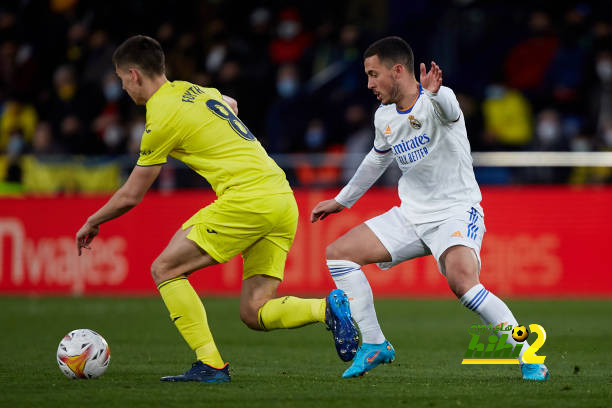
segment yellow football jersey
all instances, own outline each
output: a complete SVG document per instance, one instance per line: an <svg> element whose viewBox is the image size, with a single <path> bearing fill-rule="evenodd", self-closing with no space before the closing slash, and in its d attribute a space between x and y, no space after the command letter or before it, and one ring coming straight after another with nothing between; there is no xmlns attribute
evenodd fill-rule
<svg viewBox="0 0 612 408"><path fill-rule="evenodd" d="M292 192L283 170L268 156L265 150L244 124L234 114L217 89L201 87L184 81L165 82L146 103L146 122L145 131L142 138L138 165L143 166L162 164L166 162L168 155L182 161L208 181L219 198L223 194L232 194L255 196Z"/></svg>

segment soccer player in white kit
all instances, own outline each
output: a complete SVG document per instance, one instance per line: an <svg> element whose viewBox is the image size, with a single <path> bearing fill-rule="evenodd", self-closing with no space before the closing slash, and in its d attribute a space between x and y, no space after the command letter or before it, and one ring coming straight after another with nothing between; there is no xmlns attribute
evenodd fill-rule
<svg viewBox="0 0 612 408"><path fill-rule="evenodd" d="M354 204L383 173L394 158L403 172L397 189L402 204L357 226L328 246L326 252L327 264L337 287L345 291L349 298L352 314L362 332L362 343L343 378L360 376L382 363L391 363L395 357L395 351L380 329L374 308L372 290L360 266L373 263L384 269L410 259L431 254L436 258L440 272L446 277L450 288L464 306L477 313L485 323L518 325L517 321L505 303L479 283L481 245L485 229L480 191L474 175L464 118L452 89L442 86L442 70L432 61L430 71L426 72L425 64L420 64L420 83L415 80L413 54L409 45L400 37L386 37L372 44L364 53L364 65L369 87L381 103L375 114L375 135L373 148L366 156L350 181L334 199L320 202L312 211L311 222L315 222ZM545 380L550 377L545 364L522 364L522 352L519 358L524 379ZM517 344L509 335L507 343Z"/></svg>

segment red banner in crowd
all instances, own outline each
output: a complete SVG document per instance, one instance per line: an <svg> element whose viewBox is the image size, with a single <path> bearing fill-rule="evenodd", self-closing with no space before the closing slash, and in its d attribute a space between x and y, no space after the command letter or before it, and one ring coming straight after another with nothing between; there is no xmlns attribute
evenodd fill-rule
<svg viewBox="0 0 612 408"><path fill-rule="evenodd" d="M150 193L139 206L119 219L104 224L90 251L78 258L74 237L76 232L88 216L105 203L108 197L17 198L0 198L0 294L155 294L156 290L149 272L151 264L183 222L199 209L215 199L212 192L180 192L170 194ZM612 226L612 188L526 187L509 188L483 188L486 231L483 244L481 281L492 291L505 296L612 296L612 259L609 255ZM325 265L325 246L351 228L399 203L395 189L376 189L367 193L353 208L314 224L309 223L310 211L319 201L333 197L334 191L296 191L300 212L298 232L287 262L284 282L279 289L284 293L322 295L334 287ZM371 266L364 268L376 296L450 296L450 291L433 258L431 256L406 262L387 271ZM201 294L238 295L241 287L242 260L238 257L227 263L194 273L189 279Z"/></svg>

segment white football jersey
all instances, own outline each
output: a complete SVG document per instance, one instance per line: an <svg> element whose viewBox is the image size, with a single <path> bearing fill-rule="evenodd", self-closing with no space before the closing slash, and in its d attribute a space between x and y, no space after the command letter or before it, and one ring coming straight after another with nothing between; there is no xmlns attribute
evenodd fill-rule
<svg viewBox="0 0 612 408"><path fill-rule="evenodd" d="M463 114L455 122L444 122L430 99L419 84L420 93L413 106L403 111L398 110L395 104L381 105L374 115L375 133L374 149L380 153L391 151L402 172L399 182L398 189L402 211L412 223L417 224L444 220L473 207L483 215L480 205L482 197L474 175L472 160ZM453 103L458 104L452 91L447 87L443 94L454 99Z"/></svg>

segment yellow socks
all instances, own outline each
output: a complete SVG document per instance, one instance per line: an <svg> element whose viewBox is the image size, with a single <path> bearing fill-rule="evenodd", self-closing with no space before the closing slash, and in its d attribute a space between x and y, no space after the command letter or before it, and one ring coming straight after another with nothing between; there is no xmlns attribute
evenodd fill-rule
<svg viewBox="0 0 612 408"><path fill-rule="evenodd" d="M225 364L220 355L217 349L208 325L205 309L198 295L188 281L184 275L161 283L158 287L158 289L165 304L170 313L171 318L179 331L192 350L196 352L197 359L204 363L216 368L221 368Z"/></svg>
<svg viewBox="0 0 612 408"><path fill-rule="evenodd" d="M196 352L197 359L215 368L220 368L224 366L224 362L219 354L208 325L205 309L198 295L185 277L181 276L164 282L159 285L158 289L174 323L181 334L192 350ZM305 299L289 296L285 297L273 299L265 303L258 312L259 324L265 330L295 328L317 322L325 322L325 299Z"/></svg>
<svg viewBox="0 0 612 408"><path fill-rule="evenodd" d="M305 299L289 296L273 299L267 302L259 309L258 316L260 327L265 330L295 328L317 322L324 322L325 318L325 299Z"/></svg>

